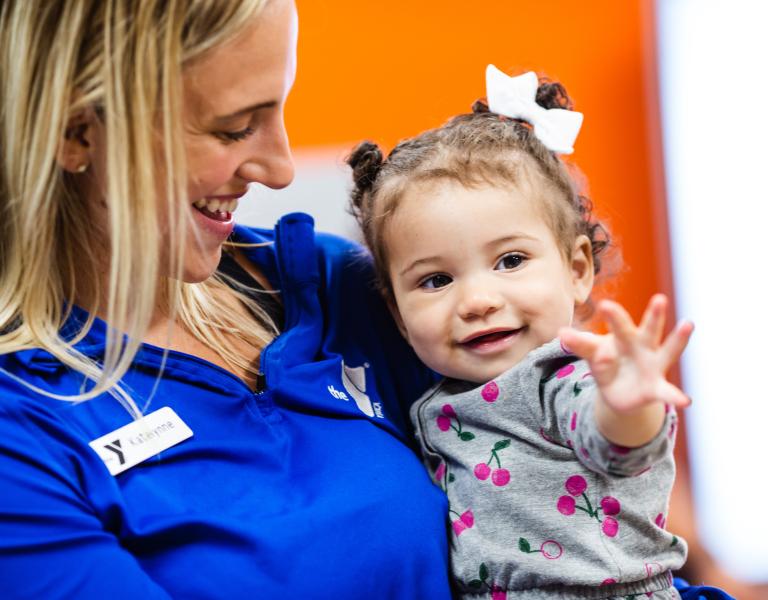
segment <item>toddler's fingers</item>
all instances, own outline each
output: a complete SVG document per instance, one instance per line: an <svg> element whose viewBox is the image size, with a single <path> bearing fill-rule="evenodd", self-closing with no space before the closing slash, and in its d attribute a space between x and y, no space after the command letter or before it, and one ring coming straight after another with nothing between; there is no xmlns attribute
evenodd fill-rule
<svg viewBox="0 0 768 600"><path fill-rule="evenodd" d="M691 399L680 389L672 383L665 381L659 394L659 399L662 403L681 408L685 408L691 405Z"/></svg>
<svg viewBox="0 0 768 600"><path fill-rule="evenodd" d="M563 345L574 354L584 359L589 360L592 358L597 350L599 342L599 336L588 332L581 331L568 327L559 329L558 335Z"/></svg>
<svg viewBox="0 0 768 600"><path fill-rule="evenodd" d="M694 329L694 324L690 321L680 321L675 328L667 337L664 341L659 351L662 366L665 372L676 362L678 361L689 341Z"/></svg>
<svg viewBox="0 0 768 600"><path fill-rule="evenodd" d="M665 295L661 294L655 294L650 300L639 325L640 333L648 344L653 347L657 347L661 342L663 335L667 305L667 299Z"/></svg>
<svg viewBox="0 0 768 600"><path fill-rule="evenodd" d="M610 329L616 336L617 340L623 343L630 343L637 332L636 327L631 317L624 307L617 303L609 300L605 300L600 303L599 308L600 312L605 319Z"/></svg>

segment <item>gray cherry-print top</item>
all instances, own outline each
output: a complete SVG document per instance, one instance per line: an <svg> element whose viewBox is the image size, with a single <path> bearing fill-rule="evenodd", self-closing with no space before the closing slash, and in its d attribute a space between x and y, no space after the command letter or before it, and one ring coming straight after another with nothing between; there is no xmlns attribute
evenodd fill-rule
<svg viewBox="0 0 768 600"><path fill-rule="evenodd" d="M411 413L422 454L436 484L444 489L450 502L453 574L461 597L526 598L609 598L654 593L653 598L678 597L671 585L670 571L681 567L686 557L686 543L664 529L674 475L673 451L677 420L674 410L668 410L661 432L645 446L631 449L611 444L597 430L592 413L597 389L585 362L568 353L556 339L530 353L522 362L485 385L445 379L413 405Z"/></svg>

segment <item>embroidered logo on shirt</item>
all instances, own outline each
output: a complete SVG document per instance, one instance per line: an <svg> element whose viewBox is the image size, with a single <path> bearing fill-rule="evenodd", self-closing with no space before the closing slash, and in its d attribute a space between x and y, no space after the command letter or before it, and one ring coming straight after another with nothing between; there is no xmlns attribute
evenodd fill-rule
<svg viewBox="0 0 768 600"><path fill-rule="evenodd" d="M366 392L367 388L366 381L366 369L370 366L366 364L356 367L348 367L342 359L341 366L341 378L345 391L338 390L332 385L327 388L330 394L334 397L349 402L350 396L355 403L358 409L367 416L371 417L384 418L382 408L380 402L372 402Z"/></svg>

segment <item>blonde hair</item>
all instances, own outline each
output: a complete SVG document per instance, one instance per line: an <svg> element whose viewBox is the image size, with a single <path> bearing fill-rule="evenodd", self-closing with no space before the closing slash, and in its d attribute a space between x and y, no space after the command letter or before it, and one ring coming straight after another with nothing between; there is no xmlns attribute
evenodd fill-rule
<svg viewBox="0 0 768 600"><path fill-rule="evenodd" d="M242 289L233 291L259 319L244 319L219 293L227 283L220 275L195 285L169 278L163 287L158 257L162 243L170 249L171 273L181 274L184 233L187 229L185 152L181 141L181 78L184 65L234 37L258 14L267 0L5 0L0 9L0 313L0 354L41 347L89 381L75 397L35 390L53 397L80 401L109 391L136 417L141 411L119 382L131 364L160 299L165 298L171 315L228 363L254 373L254 368L224 342L231 335L262 349L276 333L265 313ZM92 306L82 306L92 315L74 337L63 337L61 329L76 298L75 281L99 282L98 259L105 252L92 232L83 198L74 192L73 176L59 167L56 156L72 116L91 109L105 125L107 229L109 265L106 297L92 299ZM89 331L96 306L103 307L108 326L103 363L83 355L74 347ZM158 197L165 195L171 216L169 240L161 240L158 221ZM157 139L162 141L159 157Z"/></svg>

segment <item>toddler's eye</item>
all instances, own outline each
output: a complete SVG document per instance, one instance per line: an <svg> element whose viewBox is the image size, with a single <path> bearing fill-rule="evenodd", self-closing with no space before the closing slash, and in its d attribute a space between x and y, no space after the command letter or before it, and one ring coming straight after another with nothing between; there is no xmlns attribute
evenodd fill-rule
<svg viewBox="0 0 768 600"><path fill-rule="evenodd" d="M517 268L522 265L525 260L525 256L515 253L511 253L501 257L494 268L497 270L512 270Z"/></svg>
<svg viewBox="0 0 768 600"><path fill-rule="evenodd" d="M429 289L435 289L443 287L451 283L453 279L449 276L444 274L435 274L437 275L432 275L426 278L419 283L419 287Z"/></svg>

